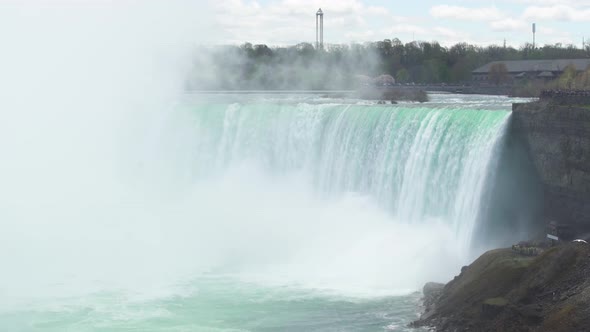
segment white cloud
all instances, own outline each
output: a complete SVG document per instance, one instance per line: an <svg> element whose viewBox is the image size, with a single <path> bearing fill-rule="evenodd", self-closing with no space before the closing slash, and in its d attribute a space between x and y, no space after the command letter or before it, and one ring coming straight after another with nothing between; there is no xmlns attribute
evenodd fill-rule
<svg viewBox="0 0 590 332"><path fill-rule="evenodd" d="M320 7L324 10L325 40L330 43L335 43L382 38L373 31L383 25L396 24L409 21L409 18L393 15L389 9L381 6L368 5L362 0L279 0L263 5L256 1L250 0L221 0L216 3L216 18L225 35L224 42L239 43L246 41L276 45L293 44L301 42L313 42L315 38L315 12ZM386 38L392 36L382 36Z"/></svg>
<svg viewBox="0 0 590 332"><path fill-rule="evenodd" d="M466 33L445 27L433 27L431 34L431 39L439 42L445 46L449 46L455 44L459 41L464 41L471 40L470 35Z"/></svg>
<svg viewBox="0 0 590 332"><path fill-rule="evenodd" d="M497 31L515 31L524 30L529 26L528 23L524 22L524 21L511 18L507 18L507 19L498 20L498 21L491 22L490 26L492 30Z"/></svg>
<svg viewBox="0 0 590 332"><path fill-rule="evenodd" d="M390 11L387 9L383 7L370 6L366 8L365 12L366 14L378 16L382 16L386 17L391 15Z"/></svg>
<svg viewBox="0 0 590 332"><path fill-rule="evenodd" d="M414 34L425 35L429 33L430 31L422 26L405 24L398 24L389 28L384 31L388 36L395 34L405 33L409 34L410 33Z"/></svg>
<svg viewBox="0 0 590 332"><path fill-rule="evenodd" d="M543 20L566 21L574 21L579 22L590 21L590 9L577 8L566 5L555 5L551 6L533 6L526 8L523 14L523 18L529 20Z"/></svg>
<svg viewBox="0 0 590 332"><path fill-rule="evenodd" d="M366 30L368 31L358 32L350 32L345 34L346 38L352 41L359 42L368 40L372 40L376 38L374 31L370 30Z"/></svg>
<svg viewBox="0 0 590 332"><path fill-rule="evenodd" d="M462 37L465 35L463 34L451 29L443 27L435 27L433 30L437 35L446 37L455 38Z"/></svg>
<svg viewBox="0 0 590 332"><path fill-rule="evenodd" d="M483 21L498 20L505 16L502 12L495 7L487 7L473 8L457 6L443 5L439 5L431 8L430 11L430 15L436 18L441 18L458 20Z"/></svg>
<svg viewBox="0 0 590 332"><path fill-rule="evenodd" d="M459 42L469 42L478 44L493 43L501 43L507 37L517 47L530 39L530 26L534 21L541 27L569 31L571 36L552 34L552 41L562 36L566 40L577 39L581 40L585 30L580 26L586 21L590 21L590 0L498 0L491 5L481 0L460 0L447 2L447 4L430 7L424 2L416 2L400 8L391 4L378 5L376 0L218 0L214 2L214 15L221 34L219 42L225 44L229 43L240 44L246 41L271 45L286 45L315 41L315 11L321 7L325 13L325 42L330 43L339 43L371 41L398 38L406 42L414 38L418 40L436 40L447 45ZM416 12L419 8L421 13L416 16L402 16L408 12ZM567 21L559 27L551 23L557 21Z"/></svg>
<svg viewBox="0 0 590 332"><path fill-rule="evenodd" d="M538 6L541 5L547 6L548 5L567 5L577 7L590 6L590 0L506 0L506 2L514 3L515 2L527 4L533 4Z"/></svg>

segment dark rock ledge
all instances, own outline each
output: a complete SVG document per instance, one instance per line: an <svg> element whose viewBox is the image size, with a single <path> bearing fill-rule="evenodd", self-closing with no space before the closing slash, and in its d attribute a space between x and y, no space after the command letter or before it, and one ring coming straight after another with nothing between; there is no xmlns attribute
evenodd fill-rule
<svg viewBox="0 0 590 332"><path fill-rule="evenodd" d="M521 255L509 249L500 249L487 252L470 265L463 268L461 274L445 285L429 283L424 288L424 312L419 320L410 325L414 327L431 327L439 331L545 331L549 332L574 331L590 331L590 248L589 244L569 243L548 250L536 257Z"/></svg>

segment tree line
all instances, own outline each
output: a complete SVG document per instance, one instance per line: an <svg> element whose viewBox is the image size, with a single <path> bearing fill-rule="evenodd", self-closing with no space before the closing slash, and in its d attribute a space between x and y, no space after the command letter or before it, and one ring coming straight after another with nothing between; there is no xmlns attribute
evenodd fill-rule
<svg viewBox="0 0 590 332"><path fill-rule="evenodd" d="M248 43L238 46L200 47L195 53L192 72L187 83L187 89L218 90L318 90L353 89L358 87L360 75L373 77L385 74L393 76L398 83L432 84L439 83L459 84L470 82L472 70L493 61L589 58L590 54L590 45L583 49L570 45L557 44L534 47L529 43L518 48L497 45L481 46L459 43L450 47L445 47L436 42L411 42L403 44L399 39L387 39L382 41L345 45L329 45L322 49L317 49L309 43L302 43L287 47L272 47L262 44L255 45Z"/></svg>

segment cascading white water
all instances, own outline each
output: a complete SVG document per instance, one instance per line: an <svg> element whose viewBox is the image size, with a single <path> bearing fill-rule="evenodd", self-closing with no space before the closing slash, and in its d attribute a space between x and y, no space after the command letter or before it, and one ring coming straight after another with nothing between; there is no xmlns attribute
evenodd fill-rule
<svg viewBox="0 0 590 332"><path fill-rule="evenodd" d="M324 193L326 197L352 192L369 196L404 223L419 223L431 218L438 218L452 225L463 245L469 245L479 210L482 191L494 159L492 151L503 133L508 114L504 112L480 111L450 107L441 109L327 104L285 104L265 103L200 105L186 110L195 124L194 148L195 180L199 180L215 172L221 173L245 161L255 162L268 174L278 175L302 173L317 192Z"/></svg>
<svg viewBox="0 0 590 332"><path fill-rule="evenodd" d="M479 211L486 178L493 173L493 149L502 135L509 113L502 111L478 111L457 106L442 108L398 107L321 103L297 103L281 101L241 101L226 104L212 97L209 101L189 102L163 122L168 124L154 140L161 145L153 151L169 151L155 156L149 164L158 164L157 172L170 175L182 207L184 221L170 220L171 240L180 233L189 236L179 243L193 243L182 250L208 251L207 255L194 254L201 268L247 275L286 282L347 292L386 292L414 289L427 280L444 280L471 256L470 246ZM145 177L158 178L155 173ZM397 271L404 265L404 273Z"/></svg>

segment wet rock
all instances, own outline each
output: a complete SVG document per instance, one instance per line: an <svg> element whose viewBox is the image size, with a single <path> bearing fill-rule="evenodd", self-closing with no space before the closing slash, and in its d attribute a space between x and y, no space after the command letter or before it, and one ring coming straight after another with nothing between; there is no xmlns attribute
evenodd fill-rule
<svg viewBox="0 0 590 332"><path fill-rule="evenodd" d="M490 319L495 317L505 309L509 302L503 297L499 297L497 298L492 298L485 300L482 304L482 317L486 319Z"/></svg>
<svg viewBox="0 0 590 332"><path fill-rule="evenodd" d="M425 297L430 297L439 295L445 287L445 284L432 282L428 282L423 288L423 293Z"/></svg>
<svg viewBox="0 0 590 332"><path fill-rule="evenodd" d="M530 323L535 324L542 322L543 318L542 306L538 305L526 305L528 306L524 306L517 309L518 313L523 317Z"/></svg>
<svg viewBox="0 0 590 332"><path fill-rule="evenodd" d="M445 286L445 285L440 283L428 282L423 288L423 292L424 296L423 301L425 309L423 315L422 313L421 319L427 319L432 316L435 312L435 308L436 308L435 304L438 299L441 295Z"/></svg>

